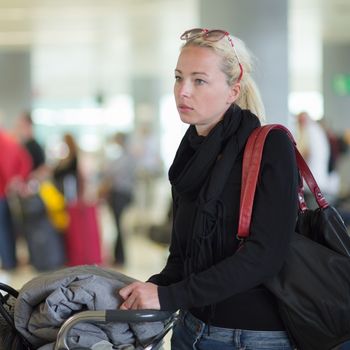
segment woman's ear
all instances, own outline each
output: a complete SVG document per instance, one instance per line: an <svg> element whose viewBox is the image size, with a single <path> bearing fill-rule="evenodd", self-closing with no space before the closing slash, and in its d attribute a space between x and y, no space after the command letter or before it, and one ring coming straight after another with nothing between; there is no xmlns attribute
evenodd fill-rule
<svg viewBox="0 0 350 350"><path fill-rule="evenodd" d="M240 94L241 87L240 83L234 83L230 88L230 92L229 94L227 103L230 104L234 103L236 101Z"/></svg>

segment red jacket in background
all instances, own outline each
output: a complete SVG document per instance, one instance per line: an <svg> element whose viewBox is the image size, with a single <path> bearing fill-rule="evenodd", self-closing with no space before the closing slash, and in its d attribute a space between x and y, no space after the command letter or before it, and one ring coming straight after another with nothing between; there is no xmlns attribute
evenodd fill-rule
<svg viewBox="0 0 350 350"><path fill-rule="evenodd" d="M24 179L28 176L31 170L32 166L31 158L25 149L11 136L2 130L0 130L0 198L4 198L6 188L11 181L12 180L17 177Z"/></svg>

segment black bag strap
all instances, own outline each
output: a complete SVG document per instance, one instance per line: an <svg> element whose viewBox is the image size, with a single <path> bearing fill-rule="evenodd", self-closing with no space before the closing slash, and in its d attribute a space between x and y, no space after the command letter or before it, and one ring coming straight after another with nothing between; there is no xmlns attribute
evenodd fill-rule
<svg viewBox="0 0 350 350"><path fill-rule="evenodd" d="M0 282L0 314L16 335L21 342L25 348L26 349L30 350L33 348L32 347L28 341L24 338L22 334L20 334L16 328L13 317L4 305L6 305L8 301L11 296L16 299L18 297L19 293L17 290L6 284ZM2 291L6 293L6 295L3 295Z"/></svg>
<svg viewBox="0 0 350 350"><path fill-rule="evenodd" d="M11 327L12 329L16 330L13 318L5 307L4 304L6 304L9 298L9 296L13 296L15 298L19 297L18 296L18 291L17 291L11 287L3 283L0 283L0 314ZM6 297L1 292L3 291L7 293Z"/></svg>
<svg viewBox="0 0 350 350"><path fill-rule="evenodd" d="M8 285L0 282L0 289L1 291L5 291L7 294L11 295L15 298L17 298L19 294L19 292L15 289Z"/></svg>

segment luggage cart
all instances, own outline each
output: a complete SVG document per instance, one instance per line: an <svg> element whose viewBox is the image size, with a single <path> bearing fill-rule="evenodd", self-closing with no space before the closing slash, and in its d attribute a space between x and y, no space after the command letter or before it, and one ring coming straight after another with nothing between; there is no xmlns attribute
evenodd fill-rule
<svg viewBox="0 0 350 350"><path fill-rule="evenodd" d="M67 343L67 338L70 330L77 324L82 322L87 323L99 323L122 322L129 323L162 321L164 325L163 331L158 334L149 341L149 343L137 346L135 350L143 350L160 349L165 336L171 329L177 318L177 314L165 311L153 310L106 310L102 311L86 311L80 312L72 316L63 323L59 331L54 349L55 350L69 350ZM79 348L79 350L88 350L88 348Z"/></svg>
<svg viewBox="0 0 350 350"><path fill-rule="evenodd" d="M107 310L97 311L93 310L78 312L66 320L61 326L57 335L54 350L70 350L67 341L70 330L79 323L106 323L115 322L130 323L153 322L159 321L164 323L163 330L152 338L147 344L137 345L136 350L158 350L163 343L164 337L171 329L178 316L177 313L173 313L165 311L153 310ZM4 283L0 283L0 350L14 349L19 350L33 350L33 346L17 331L13 320L14 304L15 300L18 296L18 291ZM90 348L75 347L74 350L87 350Z"/></svg>

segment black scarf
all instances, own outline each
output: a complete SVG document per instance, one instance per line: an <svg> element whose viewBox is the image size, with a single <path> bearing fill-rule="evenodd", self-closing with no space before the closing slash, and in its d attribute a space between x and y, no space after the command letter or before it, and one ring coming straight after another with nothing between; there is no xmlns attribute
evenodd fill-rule
<svg viewBox="0 0 350 350"><path fill-rule="evenodd" d="M223 258L225 241L224 228L225 206L220 198L237 157L241 153L252 130L260 125L258 118L248 110L242 110L236 104L228 109L223 118L210 132L206 137L198 136L195 126L191 125L186 132L180 144L174 160L169 170L169 179L176 194L196 201L197 207L192 229L192 237L188 237L186 250L184 258L185 264L185 275L188 276L192 273L201 271L211 266Z"/></svg>

